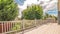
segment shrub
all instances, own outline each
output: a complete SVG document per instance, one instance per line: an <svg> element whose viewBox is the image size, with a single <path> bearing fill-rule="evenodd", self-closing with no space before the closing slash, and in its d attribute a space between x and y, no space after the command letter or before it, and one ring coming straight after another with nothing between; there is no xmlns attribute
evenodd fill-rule
<svg viewBox="0 0 60 34"><path fill-rule="evenodd" d="M28 6L27 9L25 9L22 13L23 16L21 16L25 19L31 19L29 20L37 19L41 19L43 15L43 10L41 6L39 5L31 5L33 6Z"/></svg>

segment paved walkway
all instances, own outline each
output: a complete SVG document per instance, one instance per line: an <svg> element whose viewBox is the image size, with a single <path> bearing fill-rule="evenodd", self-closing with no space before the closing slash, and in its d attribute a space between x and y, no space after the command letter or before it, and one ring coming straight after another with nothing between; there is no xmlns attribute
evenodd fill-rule
<svg viewBox="0 0 60 34"><path fill-rule="evenodd" d="M26 34L60 34L60 25L59 25L56 23L48 23L50 24L46 24L39 27L30 31L23 33Z"/></svg>

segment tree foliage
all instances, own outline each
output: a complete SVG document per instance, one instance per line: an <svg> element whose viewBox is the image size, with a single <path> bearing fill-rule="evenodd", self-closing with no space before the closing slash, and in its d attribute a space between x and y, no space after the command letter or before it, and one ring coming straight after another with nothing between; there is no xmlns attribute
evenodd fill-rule
<svg viewBox="0 0 60 34"><path fill-rule="evenodd" d="M18 15L18 11L17 4L12 0L0 0L0 21L5 21L14 20L17 15Z"/></svg>
<svg viewBox="0 0 60 34"><path fill-rule="evenodd" d="M27 10L26 8L22 13L23 16L21 16L25 19L32 19L30 20L37 19L41 19L43 15L43 10L41 6L39 5L34 5L30 6L27 6Z"/></svg>
<svg viewBox="0 0 60 34"><path fill-rule="evenodd" d="M48 12L47 14L46 12L46 18L50 17L49 16Z"/></svg>

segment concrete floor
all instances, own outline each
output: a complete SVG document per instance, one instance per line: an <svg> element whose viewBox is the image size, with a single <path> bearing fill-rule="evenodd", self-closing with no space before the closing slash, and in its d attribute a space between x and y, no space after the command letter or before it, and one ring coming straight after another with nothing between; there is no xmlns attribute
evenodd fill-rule
<svg viewBox="0 0 60 34"><path fill-rule="evenodd" d="M26 32L23 34L60 34L60 25L59 25L56 23L48 23L50 24L46 24L41 26L36 29L34 29L31 31Z"/></svg>
<svg viewBox="0 0 60 34"><path fill-rule="evenodd" d="M39 27L35 28L32 30L30 30L24 33L25 34L60 34L60 25L59 25L56 23L47 23L49 24L42 25ZM19 34L21 33L16 33Z"/></svg>

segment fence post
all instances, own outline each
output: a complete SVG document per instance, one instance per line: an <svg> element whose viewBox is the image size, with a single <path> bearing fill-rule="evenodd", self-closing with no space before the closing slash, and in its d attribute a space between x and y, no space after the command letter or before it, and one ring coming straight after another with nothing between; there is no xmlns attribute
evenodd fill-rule
<svg viewBox="0 0 60 34"><path fill-rule="evenodd" d="M36 22L36 18L35 21L35 27L37 25Z"/></svg>
<svg viewBox="0 0 60 34"><path fill-rule="evenodd" d="M22 34L24 34L24 18L22 21Z"/></svg>

